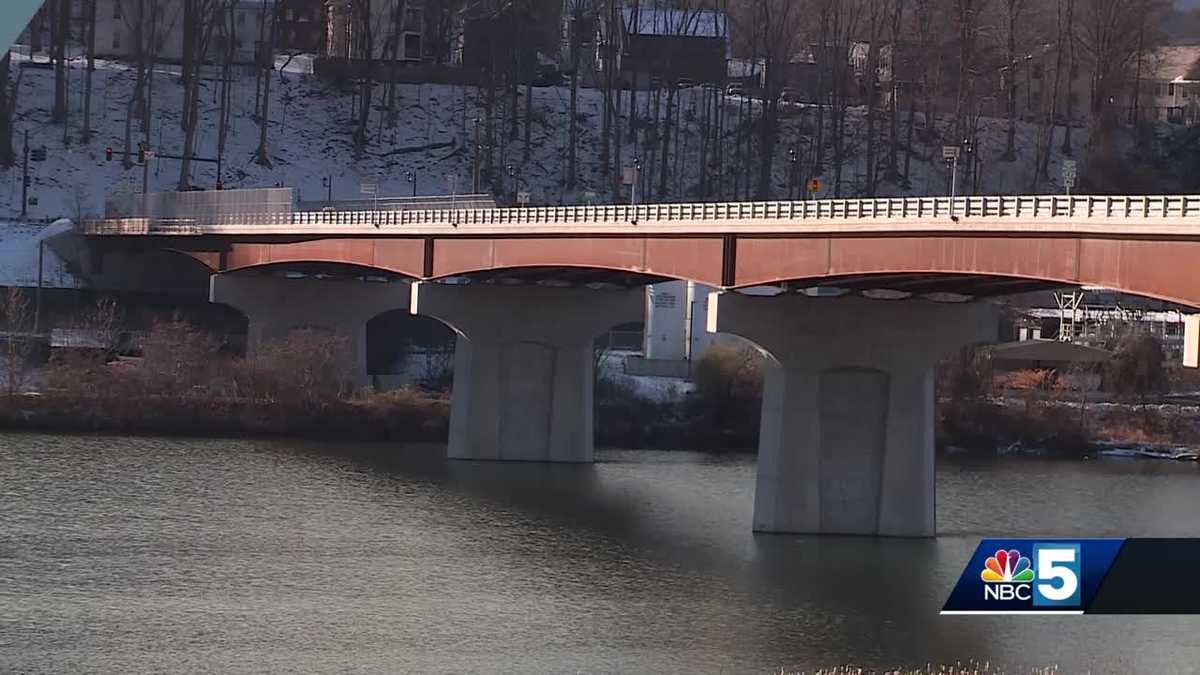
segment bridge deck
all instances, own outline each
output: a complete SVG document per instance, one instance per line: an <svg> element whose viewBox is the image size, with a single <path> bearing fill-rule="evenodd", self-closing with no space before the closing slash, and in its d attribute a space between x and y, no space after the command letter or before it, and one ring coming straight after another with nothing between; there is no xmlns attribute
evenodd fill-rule
<svg viewBox="0 0 1200 675"><path fill-rule="evenodd" d="M1014 196L951 198L905 198L862 200L826 200L807 202L755 202L622 205L493 209L264 213L193 219L122 218L85 221L80 227L85 234L99 236L361 236L379 237L538 236L720 235L724 234L857 235L910 233L1028 235L1142 236L1200 238L1200 195L1174 196Z"/></svg>

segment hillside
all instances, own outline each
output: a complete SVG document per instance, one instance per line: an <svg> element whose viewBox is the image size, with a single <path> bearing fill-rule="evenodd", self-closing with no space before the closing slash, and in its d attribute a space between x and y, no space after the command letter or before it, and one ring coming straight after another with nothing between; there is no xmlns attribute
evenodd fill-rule
<svg viewBox="0 0 1200 675"><path fill-rule="evenodd" d="M361 182L379 182L381 197L412 194L405 172L416 171L418 194L446 194L455 180L458 192L469 191L472 169L470 146L474 118L483 115L479 89L452 85L399 85L394 125L382 108L382 87L376 87L370 142L363 156L357 157L351 140L354 92L304 72L305 62L299 59L275 76L271 89L269 137L271 168L254 163L260 130L254 117L256 80L251 71L234 74L232 124L225 161L226 187L296 186L302 199L324 199L323 177L332 176L334 198L359 198ZM31 146L47 148L46 162L31 162L31 217L77 217L101 214L106 194L118 190L140 191L142 167L123 168L118 158L105 162L105 147L123 148L126 103L132 94L134 73L127 64L100 61L94 77L93 112L94 140L80 144L83 68L79 60L69 69L70 115L66 137L62 125L49 122L53 96L53 71L42 68L18 68L22 60L14 52L14 78L21 69L14 138L19 156L22 132L29 129ZM566 190L569 90L565 87L534 88L532 140L529 161L523 161L523 127L515 141L498 132L497 173L512 163L534 204L572 203L588 191L607 202L609 180L601 174L598 151L602 100L599 90L579 90L580 141L577 189ZM702 88L681 90L679 149L673 148L665 193L659 194L658 152L643 154L643 163L654 179L650 199L682 200L694 198L699 180ZM1018 131L1018 159L1004 162L1005 121L985 119L981 136L981 193L1027 192L1032 172L1036 128L1022 123ZM177 66L158 66L153 77L153 104L149 137L160 152L181 153L180 106L182 95ZM788 197L788 147L808 148L816 114L813 107L787 106L774 163L774 197ZM883 183L879 194L944 194L948 180L938 142L914 147L909 188ZM216 156L219 82L215 70L203 84L197 156ZM846 197L862 194L864 111L851 110L847 127ZM733 157L740 135L753 133L746 105L731 97L727 102L724 142L727 159ZM20 165L0 172L0 216L20 213ZM174 189L179 181L179 162L157 158L150 163L150 190ZM758 171L753 153L725 178L726 196L733 199L737 182ZM215 166L195 163L192 184L209 188L216 183ZM626 138L622 156L626 165L640 150ZM651 110L648 92L638 97L640 116ZM1052 158L1051 176L1058 177L1060 156ZM134 142L143 136L139 121L133 122ZM1084 130L1076 130L1076 148L1082 148ZM511 187L496 185L497 192L509 195ZM1052 180L1042 191L1058 191ZM739 105L745 117L739 133Z"/></svg>

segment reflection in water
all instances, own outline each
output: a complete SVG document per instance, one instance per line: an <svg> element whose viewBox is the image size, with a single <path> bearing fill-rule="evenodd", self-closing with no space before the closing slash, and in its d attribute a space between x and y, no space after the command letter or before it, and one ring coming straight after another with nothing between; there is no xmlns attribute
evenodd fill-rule
<svg viewBox="0 0 1200 675"><path fill-rule="evenodd" d="M1185 672L1200 664L1196 619L1159 617L939 617L936 613L981 535L1050 536L1197 535L1200 475L1195 465L1148 462L1068 462L1017 460L946 463L939 468L939 540L908 540L751 534L754 459L685 453L607 451L594 466L445 462L438 447L404 449L289 442L0 435L0 672L533 672L767 672L784 664L812 668L846 661L881 667L970 658L990 659L1013 669L1058 663L1071 670Z"/></svg>

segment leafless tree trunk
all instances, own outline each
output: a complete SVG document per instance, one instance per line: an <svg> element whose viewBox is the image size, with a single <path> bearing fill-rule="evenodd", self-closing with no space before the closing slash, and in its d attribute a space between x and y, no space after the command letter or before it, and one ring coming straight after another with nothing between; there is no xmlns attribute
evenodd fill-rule
<svg viewBox="0 0 1200 675"><path fill-rule="evenodd" d="M126 170L133 166L132 139L132 122L140 106L144 107L145 86L147 71L147 61L149 49L145 46L146 0L135 0L137 9L135 15L133 28L134 40L134 52L137 56L138 62L134 91L127 104L124 135L124 152L123 165ZM122 16L129 16L123 10Z"/></svg>
<svg viewBox="0 0 1200 675"><path fill-rule="evenodd" d="M12 112L9 94L9 76L11 60L11 52L5 50L4 54L0 59L0 166L12 166L15 159L12 140L13 129L12 124Z"/></svg>
<svg viewBox="0 0 1200 675"><path fill-rule="evenodd" d="M93 89L93 76L95 68L96 42L96 7L98 0L85 0L85 20L87 60L85 79L83 119L83 129L81 133L81 140L85 143L90 142L92 134L91 121L91 105Z"/></svg>
<svg viewBox="0 0 1200 675"><path fill-rule="evenodd" d="M1004 72L1007 124L1007 130L1006 151L1004 157L1005 161L1016 161L1016 141L1017 93L1016 75L1017 71L1017 34L1026 0L1005 0L1006 56L1006 60Z"/></svg>
<svg viewBox="0 0 1200 675"><path fill-rule="evenodd" d="M270 23L268 40L260 43L256 59L259 64L263 84L262 88L261 107L259 111L259 127L260 133L259 142L255 155L257 164L268 168L272 167L268 145L268 133L270 102L270 93L271 77L274 67L271 56L276 36L276 29L279 16L278 7L278 0L274 0L269 7L265 3L260 11L260 28L268 19Z"/></svg>
<svg viewBox="0 0 1200 675"><path fill-rule="evenodd" d="M70 0L52 0L49 4L51 27L51 44L54 62L55 82L55 94L52 121L59 123L65 123L67 116L66 53L66 46L69 36Z"/></svg>
<svg viewBox="0 0 1200 675"><path fill-rule="evenodd" d="M206 58L208 46L219 17L223 14L223 0L186 0L191 10L191 15L197 29L187 43L193 51L185 62L185 68L191 69L185 71L184 116L188 121L184 131L184 140L178 185L178 190L185 190L190 186L192 159L195 148L196 131L199 125L199 90L202 68Z"/></svg>

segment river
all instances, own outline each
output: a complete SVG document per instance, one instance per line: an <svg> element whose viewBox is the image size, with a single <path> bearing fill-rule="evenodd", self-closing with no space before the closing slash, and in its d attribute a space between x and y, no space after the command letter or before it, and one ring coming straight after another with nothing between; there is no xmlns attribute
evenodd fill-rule
<svg viewBox="0 0 1200 675"><path fill-rule="evenodd" d="M446 462L437 448L271 441L0 434L0 672L41 673L766 673L784 666L808 669L850 662L876 667L976 658L1002 664L1010 673L1059 663L1067 672L1194 673L1200 663L1200 617L939 617L938 610L981 536L1200 536L1200 466L1147 460L1057 461L1013 458L939 462L937 540L752 535L750 529L755 465L752 457L676 452L602 451L595 466L557 466Z"/></svg>

